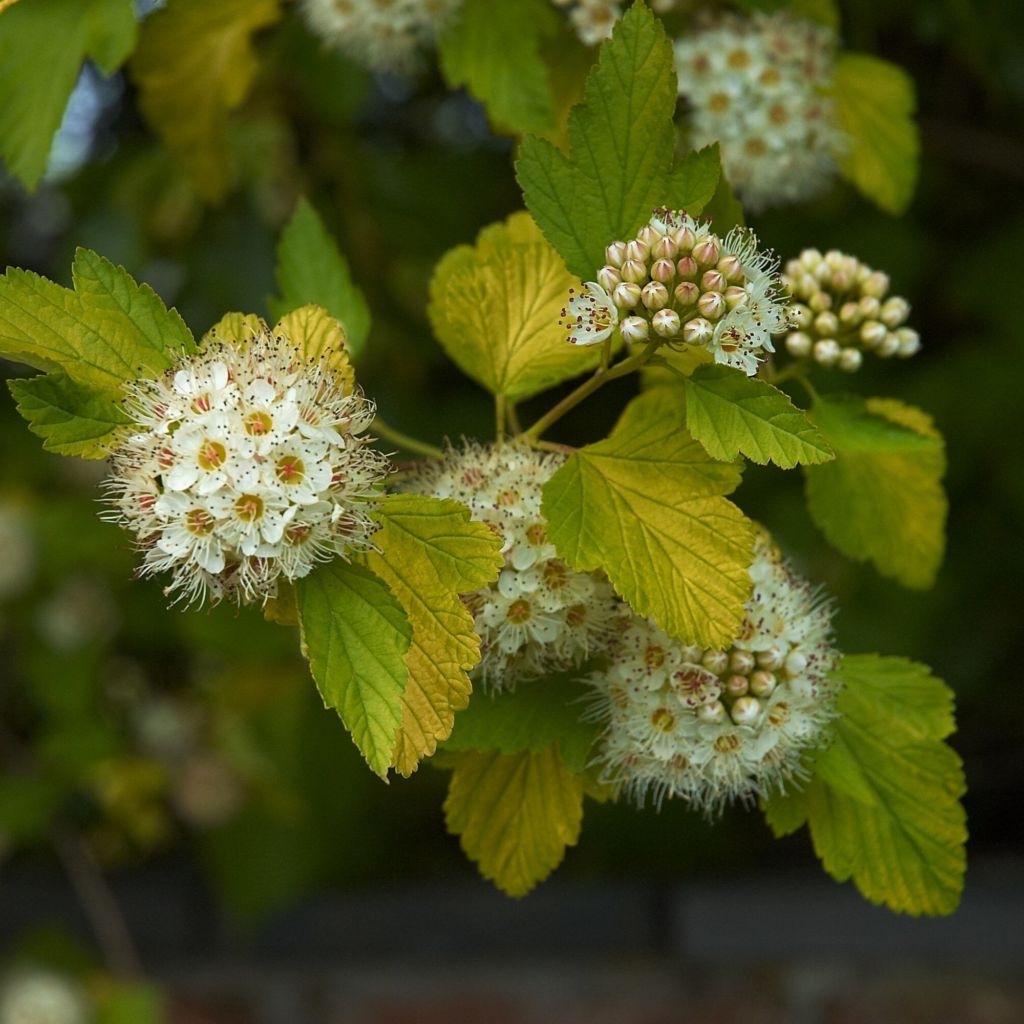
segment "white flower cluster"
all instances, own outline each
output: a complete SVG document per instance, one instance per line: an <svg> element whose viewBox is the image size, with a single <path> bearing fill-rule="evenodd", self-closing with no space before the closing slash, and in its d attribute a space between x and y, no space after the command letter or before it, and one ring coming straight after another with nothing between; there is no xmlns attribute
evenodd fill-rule
<svg viewBox="0 0 1024 1024"><path fill-rule="evenodd" d="M556 6L568 10L568 17L580 41L588 46L595 46L611 37L615 25L622 15L622 5L612 0L551 0ZM649 6L657 13L667 13L674 9L678 0L651 0Z"/></svg>
<svg viewBox="0 0 1024 1024"><path fill-rule="evenodd" d="M658 208L634 240L612 242L605 251L607 264L598 271L596 282L585 282L582 293L572 289L560 323L567 328L569 343L588 346L607 340L616 328L630 345L648 341L652 333L672 346L693 345L709 349L716 361L754 375L765 352L773 352L772 336L785 330L785 308L776 293L775 263L770 254L758 250L758 238L747 228L734 228L723 238L715 234L707 222L699 222L684 212Z"/></svg>
<svg viewBox="0 0 1024 1024"><path fill-rule="evenodd" d="M112 455L113 476L108 480L113 519L137 535L143 555L142 576L171 571L173 578L167 590L190 602L230 597L244 604L274 595L279 576L291 580L306 576L318 562L372 547L372 502L390 468L385 456L367 446L369 438L361 435L373 421L374 406L359 394L349 394L344 381L323 362L304 359L287 337L265 330L244 342L212 341L160 378L130 384L126 405L136 428Z"/></svg>
<svg viewBox="0 0 1024 1024"><path fill-rule="evenodd" d="M691 106L692 143L699 147L718 141L727 176L749 209L756 210L781 203L803 200L822 192L836 170L835 154L844 146L845 136L836 122L833 105L826 95L832 81L836 41L835 33L823 26L778 13L747 18L730 18L678 41L675 48L679 90Z"/></svg>
<svg viewBox="0 0 1024 1024"><path fill-rule="evenodd" d="M806 249L795 259L787 262L781 281L786 292L798 301L790 304L788 318L792 329L785 337L785 347L792 356L799 358L811 357L821 365L854 373L862 365L862 351L873 351L877 356L909 358L920 350L920 338L917 331L905 325L910 309L909 303L901 296L889 296L889 276L872 268L854 257L832 249L823 255L817 249Z"/></svg>
<svg viewBox="0 0 1024 1024"><path fill-rule="evenodd" d="M547 535L541 508L541 489L563 460L560 455L539 453L523 446L510 444L488 447L467 443L461 450L451 449L444 459L425 464L417 478L407 485L410 490L459 501L470 509L473 518L487 524L502 539L505 564L496 583L465 598L481 640L482 660L477 672L484 684L495 691L514 687L517 681L573 667L606 648L614 635L622 607L609 582L600 574L575 572L559 559Z"/></svg>
<svg viewBox="0 0 1024 1024"><path fill-rule="evenodd" d="M446 20L460 5L463 0L302 0L305 17L311 29L329 44L359 63L375 71L404 71L415 65L418 52L434 44Z"/></svg>
<svg viewBox="0 0 1024 1024"><path fill-rule="evenodd" d="M750 572L754 585L742 632L729 649L705 649L673 641L648 619L632 619L611 657L610 669L589 679L595 693L594 717L607 723L598 754L605 781L626 792L641 805L650 793L655 802L678 795L711 814L733 799L747 800L781 790L787 782L802 775L802 753L824 742L828 723L835 717L836 684L829 679L838 655L830 645L831 608L816 590L793 574L767 538L760 545Z"/></svg>

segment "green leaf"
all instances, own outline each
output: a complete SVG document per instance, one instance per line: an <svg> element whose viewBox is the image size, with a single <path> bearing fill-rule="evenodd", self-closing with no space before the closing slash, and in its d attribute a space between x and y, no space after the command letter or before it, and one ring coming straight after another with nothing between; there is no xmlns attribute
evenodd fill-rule
<svg viewBox="0 0 1024 1024"><path fill-rule="evenodd" d="M439 262L431 282L429 314L437 338L455 363L468 375L494 393L516 401L595 367L600 359L599 345L588 349L569 344L559 319L570 289L580 284L565 268L557 253L547 244L529 215L522 211L481 231L475 247L463 245L452 250Z"/></svg>
<svg viewBox="0 0 1024 1024"><path fill-rule="evenodd" d="M439 48L441 68L450 88L465 86L473 97L483 104L492 122L499 128L514 134L530 131L543 134L555 128L555 107L551 81L541 54L541 41L553 35L559 23L548 0L519 0L515 3L496 4L491 0L464 0L462 8L441 37Z"/></svg>
<svg viewBox="0 0 1024 1024"><path fill-rule="evenodd" d="M43 176L54 137L85 58L93 59L105 73L112 74L128 56L135 42L136 24L132 0L31 0L4 11L0 34L0 152L11 174L31 190Z"/></svg>
<svg viewBox="0 0 1024 1024"><path fill-rule="evenodd" d="M834 396L818 399L809 414L837 454L834 462L805 468L807 503L812 517L832 544L849 557L860 560L870 559L882 574L895 578L908 587L925 588L932 584L943 557L947 501L941 482L945 469L944 443L926 415L919 410L892 400L865 400L852 396Z"/></svg>
<svg viewBox="0 0 1024 1024"><path fill-rule="evenodd" d="M57 454L92 459L105 459L116 442L122 428L132 421L117 401L75 383L63 374L53 373L26 379L9 379L8 385L20 413L28 422L32 432L43 439L45 449Z"/></svg>
<svg viewBox="0 0 1024 1024"><path fill-rule="evenodd" d="M672 47L658 19L641 3L636 3L620 20L610 41L601 46L598 61L589 74L583 101L569 113L569 156L535 135L524 137L515 169L527 206L540 228L574 274L590 280L603 261L604 247L614 239L631 237L649 218L652 208L665 203L674 147L673 118L677 97Z"/></svg>
<svg viewBox="0 0 1024 1024"><path fill-rule="evenodd" d="M402 699L408 676L405 660L413 632L401 606L388 586L368 569L336 560L319 568L296 585L298 611L303 641L313 677L327 706L336 709L373 772L386 779L402 718Z"/></svg>
<svg viewBox="0 0 1024 1024"><path fill-rule="evenodd" d="M588 691L580 681L569 675L558 675L535 682L518 685L515 690L495 695L478 693L467 709L458 715L454 731L444 744L445 749L451 751L494 751L511 754L527 751L538 753L556 744L566 766L573 772L583 772L600 729L598 723L581 721Z"/></svg>
<svg viewBox="0 0 1024 1024"><path fill-rule="evenodd" d="M108 395L120 395L124 381L159 375L184 353L194 351L193 337L175 310L167 310L150 286L137 284L126 271L87 249L78 249L73 266L74 292L30 272L10 267L0 281L0 355L45 370L61 370L74 382Z"/></svg>
<svg viewBox="0 0 1024 1024"><path fill-rule="evenodd" d="M355 356L363 351L370 326L370 312L362 293L352 280L348 264L314 208L306 199L301 198L291 219L282 231L277 248L276 279L281 298L270 299L270 311L277 320L299 307L312 304L323 307L344 326L349 347Z"/></svg>
<svg viewBox="0 0 1024 1024"><path fill-rule="evenodd" d="M253 46L254 33L279 19L279 0L169 0L167 6L151 14L143 23L138 47L129 66L139 91L139 104L142 114L188 172L198 193L210 201L219 201L227 191L233 177L227 154L227 132L230 112L243 104L259 67Z"/></svg>
<svg viewBox="0 0 1024 1024"><path fill-rule="evenodd" d="M714 143L699 150L692 151L677 161L670 173L663 204L672 208L685 210L693 216L701 213L714 196L722 174L718 144Z"/></svg>
<svg viewBox="0 0 1024 1024"><path fill-rule="evenodd" d="M510 896L522 896L549 875L563 859L565 847L577 843L582 820L583 778L567 770L555 746L540 752L525 751L509 755L493 752L459 754L444 807L448 831L459 835L463 851L478 864L480 872Z"/></svg>
<svg viewBox="0 0 1024 1024"><path fill-rule="evenodd" d="M469 510L458 502L408 494L387 496L381 503L376 517L383 527L374 537L378 550L367 557L368 566L386 582L403 607L412 627L412 640L405 658L409 679L401 699L401 723L392 761L403 776L413 773L421 759L434 753L438 742L451 734L456 712L467 706L472 686L467 672L479 662L480 647L472 616L458 595L473 592L496 580L503 563L500 540L485 524L471 520Z"/></svg>
<svg viewBox="0 0 1024 1024"><path fill-rule="evenodd" d="M10 841L34 841L47 833L53 818L66 794L60 782L48 775L43 777L20 775L7 771L0 778L0 821L5 838Z"/></svg>
<svg viewBox="0 0 1024 1024"><path fill-rule="evenodd" d="M811 464L824 462L833 458L834 454L826 441L801 410L794 406L789 397L766 382L748 377L728 367L705 365L697 368L685 382L687 428L713 458L731 462L739 453L760 464L771 462L788 469L800 463Z"/></svg>
<svg viewBox="0 0 1024 1024"><path fill-rule="evenodd" d="M852 879L866 898L904 913L936 915L952 913L960 901L966 864L964 846L967 836L964 812L959 800L965 788L960 757L943 741L954 729L952 692L925 667L902 658L862 655L845 657L838 675L845 686L839 698L835 742L817 757L814 778L804 791L788 796L781 810L768 801L769 821L778 834L799 826L801 814L808 822L814 846L827 871L840 881Z"/></svg>
<svg viewBox="0 0 1024 1024"><path fill-rule="evenodd" d="M833 85L836 114L839 124L849 137L848 148L839 154L839 162L845 176L870 200L889 213L900 214L905 210L913 195L917 178L920 143L913 116L916 106L914 83L904 70L886 61L862 54L843 53L836 62Z"/></svg>
<svg viewBox="0 0 1024 1024"><path fill-rule="evenodd" d="M714 461L686 431L683 404L674 388L655 388L631 402L608 439L576 451L544 487L543 506L551 540L561 557L579 571L603 569L621 596L641 615L651 616L670 636L707 646L728 645L738 633L752 585L747 570L753 559L754 527L739 510L722 496L737 487L741 474L736 466Z"/></svg>

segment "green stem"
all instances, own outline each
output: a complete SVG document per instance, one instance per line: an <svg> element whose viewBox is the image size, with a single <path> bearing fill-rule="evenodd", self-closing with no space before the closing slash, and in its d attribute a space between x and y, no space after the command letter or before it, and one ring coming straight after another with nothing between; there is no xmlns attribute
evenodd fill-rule
<svg viewBox="0 0 1024 1024"><path fill-rule="evenodd" d="M508 405L506 397L502 395L495 395L496 442L500 443L505 439Z"/></svg>
<svg viewBox="0 0 1024 1024"><path fill-rule="evenodd" d="M373 420L373 431L382 438L408 451L430 458L440 458L444 456L444 452L438 447L405 434L391 427L378 416Z"/></svg>
<svg viewBox="0 0 1024 1024"><path fill-rule="evenodd" d="M593 375L560 401L547 413L536 421L523 435L528 442L534 442L553 425L574 407L609 381L624 376L641 368L661 345L661 338L656 338L647 342L643 350L622 360L610 368L598 368Z"/></svg>

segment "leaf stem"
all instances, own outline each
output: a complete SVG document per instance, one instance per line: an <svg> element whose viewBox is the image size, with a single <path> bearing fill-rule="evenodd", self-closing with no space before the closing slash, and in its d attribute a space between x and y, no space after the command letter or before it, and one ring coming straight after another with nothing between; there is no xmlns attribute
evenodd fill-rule
<svg viewBox="0 0 1024 1024"><path fill-rule="evenodd" d="M523 435L527 441L533 443L546 431L574 407L609 381L624 376L641 368L661 345L661 338L656 338L649 341L641 352L628 356L609 368L599 367L594 374L561 400L550 410L536 421Z"/></svg>
<svg viewBox="0 0 1024 1024"><path fill-rule="evenodd" d="M440 458L444 456L444 452L438 447L417 439L401 432L390 426L378 416L373 421L373 430L382 438L408 451L430 458Z"/></svg>
<svg viewBox="0 0 1024 1024"><path fill-rule="evenodd" d="M503 395L495 395L496 441L499 443L505 439L506 433L506 426L508 415L508 405L507 398Z"/></svg>

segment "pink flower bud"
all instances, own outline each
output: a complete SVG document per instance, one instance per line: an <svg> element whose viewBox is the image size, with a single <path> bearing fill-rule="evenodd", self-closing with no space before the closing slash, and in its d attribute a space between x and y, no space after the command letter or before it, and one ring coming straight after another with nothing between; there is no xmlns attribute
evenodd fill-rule
<svg viewBox="0 0 1024 1024"><path fill-rule="evenodd" d="M856 372L860 367L862 363L862 354L860 350L852 347L847 347L842 349L838 361L838 367L845 372Z"/></svg>
<svg viewBox="0 0 1024 1024"><path fill-rule="evenodd" d="M707 319L700 317L696 317L687 321L683 328L683 340L689 343L700 343L710 339L714 331L713 325Z"/></svg>
<svg viewBox="0 0 1024 1024"><path fill-rule="evenodd" d="M724 274L715 269L711 269L704 272L701 277L701 288L705 291L715 291L722 292L727 286L727 281Z"/></svg>
<svg viewBox="0 0 1024 1024"><path fill-rule="evenodd" d="M627 243L625 252L627 260L634 260L641 263L646 261L650 254L650 248L645 242L635 239Z"/></svg>
<svg viewBox="0 0 1024 1024"><path fill-rule="evenodd" d="M670 261L674 260L678 254L678 247L671 237L666 236L662 236L651 246L651 255L657 259L666 259Z"/></svg>
<svg viewBox="0 0 1024 1024"><path fill-rule="evenodd" d="M648 271L645 263L634 259L628 259L622 264L621 271L622 280L639 284L648 280Z"/></svg>
<svg viewBox="0 0 1024 1024"><path fill-rule="evenodd" d="M796 358L804 358L810 355L813 347L813 342L810 336L803 332L796 331L791 333L786 336L785 343L787 351Z"/></svg>
<svg viewBox="0 0 1024 1024"><path fill-rule="evenodd" d="M709 268L716 265L721 255L719 246L713 237L706 237L694 245L693 250L693 257L697 262L698 266L702 268Z"/></svg>
<svg viewBox="0 0 1024 1024"><path fill-rule="evenodd" d="M641 301L641 289L639 285L629 282L623 282L615 288L612 298L616 306L620 308L633 308Z"/></svg>
<svg viewBox="0 0 1024 1024"><path fill-rule="evenodd" d="M679 334L681 324L679 316L673 309L662 309L653 316L651 323L655 333L664 338L673 338Z"/></svg>
<svg viewBox="0 0 1024 1024"><path fill-rule="evenodd" d="M671 236L678 249L681 254L688 253L693 249L696 240L694 231L691 227L684 225L676 230Z"/></svg>
<svg viewBox="0 0 1024 1024"><path fill-rule="evenodd" d="M619 271L614 267L607 265L599 270L597 276L598 283L609 293L613 292L615 288L622 280Z"/></svg>
<svg viewBox="0 0 1024 1024"><path fill-rule="evenodd" d="M697 262L690 256L683 256L676 262L676 270L680 277L687 280L694 279L698 272Z"/></svg>
<svg viewBox="0 0 1024 1024"><path fill-rule="evenodd" d="M682 281L676 287L674 291L674 296L679 305L683 307L691 306L695 304L700 295L700 291L697 285L690 281Z"/></svg>
<svg viewBox="0 0 1024 1024"><path fill-rule="evenodd" d="M672 259L662 258L658 258L651 267L650 275L653 280L666 284L670 283L675 277L675 267Z"/></svg>
<svg viewBox="0 0 1024 1024"><path fill-rule="evenodd" d="M605 252L606 262L616 268L620 267L626 258L625 243L621 241L615 241L607 246Z"/></svg>
<svg viewBox="0 0 1024 1024"><path fill-rule="evenodd" d="M641 295L641 300L646 308L655 311L660 310L667 306L669 301L669 294L667 289L664 284L656 281L651 281L643 287Z"/></svg>
<svg viewBox="0 0 1024 1024"><path fill-rule="evenodd" d="M738 308L746 304L749 297L746 288L735 285L731 285L725 290L724 295L729 310Z"/></svg>
<svg viewBox="0 0 1024 1024"><path fill-rule="evenodd" d="M649 323L645 318L638 316L631 316L624 319L620 325L620 330L623 338L630 343L636 343L646 341L649 335Z"/></svg>
<svg viewBox="0 0 1024 1024"><path fill-rule="evenodd" d="M727 308L724 296L721 292L715 291L709 291L702 294L697 303L697 309L701 314L709 319L714 320L720 319L725 313Z"/></svg>
<svg viewBox="0 0 1024 1024"><path fill-rule="evenodd" d="M839 360L841 349L837 341L832 338L826 338L816 342L813 348L814 358L820 364L827 367L833 366Z"/></svg>

